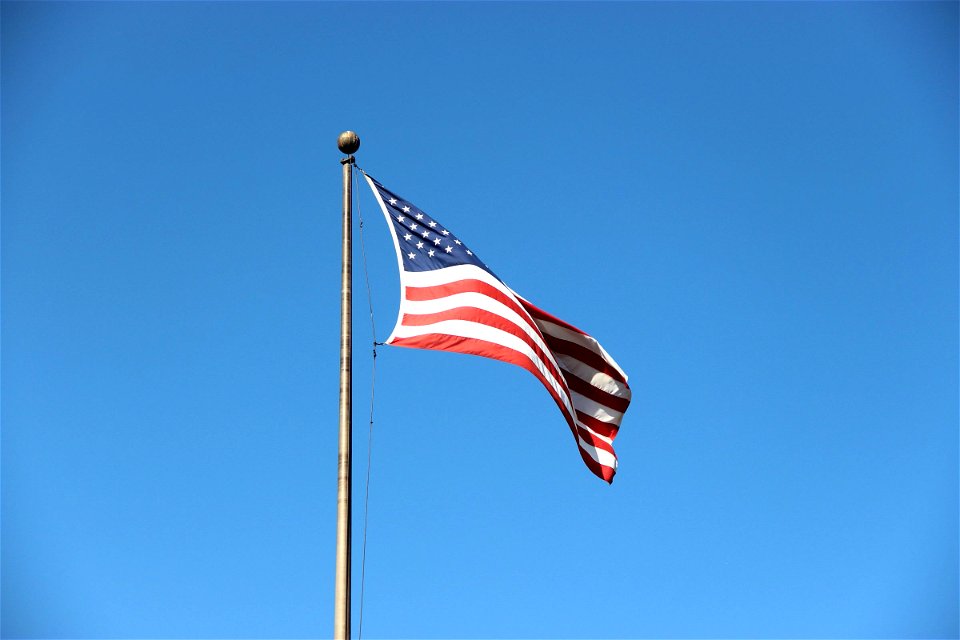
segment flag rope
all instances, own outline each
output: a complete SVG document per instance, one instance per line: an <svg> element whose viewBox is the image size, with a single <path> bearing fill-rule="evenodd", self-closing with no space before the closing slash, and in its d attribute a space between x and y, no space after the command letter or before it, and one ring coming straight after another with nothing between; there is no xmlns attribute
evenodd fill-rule
<svg viewBox="0 0 960 640"><path fill-rule="evenodd" d="M362 633L364 602L366 549L367 537L369 492L371 472L372 448L372 436L374 420L374 406L376 370L377 346L384 344L375 340L377 336L364 240L364 222L358 198L356 202L356 207L359 223L359 230L363 270L365 281L373 342L372 349L370 403L368 433L367 462L363 518L363 529L361 559L361 575L358 640L362 639ZM359 177L354 173L354 194L359 191ZM357 167L362 173L363 170Z"/></svg>

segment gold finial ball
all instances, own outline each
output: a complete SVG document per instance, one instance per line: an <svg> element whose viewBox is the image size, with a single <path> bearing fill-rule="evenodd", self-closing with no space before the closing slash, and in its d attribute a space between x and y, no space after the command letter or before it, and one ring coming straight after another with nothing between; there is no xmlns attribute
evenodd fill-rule
<svg viewBox="0 0 960 640"><path fill-rule="evenodd" d="M355 153L360 148L360 140L358 135L355 132L347 130L340 134L338 138L338 147L341 152L348 155Z"/></svg>

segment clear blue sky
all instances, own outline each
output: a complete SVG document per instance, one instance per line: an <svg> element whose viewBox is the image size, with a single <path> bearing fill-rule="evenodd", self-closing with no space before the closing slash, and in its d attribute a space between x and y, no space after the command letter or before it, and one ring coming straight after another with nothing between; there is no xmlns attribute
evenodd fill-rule
<svg viewBox="0 0 960 640"><path fill-rule="evenodd" d="M357 161L370 173L456 231L513 289L597 337L629 375L635 397L617 440L621 471L610 487L587 472L556 406L531 375L507 364L450 354L381 347L378 364L363 633L367 638L958 637L958 7L957 3L466 4L2 3L2 635L6 638L307 638L332 634L336 486L340 166L335 136L352 128L363 138ZM355 319L356 485L354 635L358 628L363 480L366 468L371 334L358 264ZM369 191L361 191L356 204L363 217L379 340L386 338L397 313L398 281L392 245Z"/></svg>

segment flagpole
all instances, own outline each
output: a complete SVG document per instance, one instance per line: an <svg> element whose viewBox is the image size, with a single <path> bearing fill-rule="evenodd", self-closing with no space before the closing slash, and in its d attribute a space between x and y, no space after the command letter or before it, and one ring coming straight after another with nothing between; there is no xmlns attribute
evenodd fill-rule
<svg viewBox="0 0 960 640"><path fill-rule="evenodd" d="M353 131L345 131L338 137L338 149L348 157L342 159L343 175L342 254L341 285L340 364L339 407L339 435L335 601L334 640L349 640L351 617L351 492L352 407L352 167L354 163L353 155L360 147L360 139Z"/></svg>

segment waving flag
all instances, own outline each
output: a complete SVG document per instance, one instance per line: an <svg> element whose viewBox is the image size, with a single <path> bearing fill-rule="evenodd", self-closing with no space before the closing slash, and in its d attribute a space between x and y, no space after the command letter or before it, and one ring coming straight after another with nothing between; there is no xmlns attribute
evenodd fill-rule
<svg viewBox="0 0 960 640"><path fill-rule="evenodd" d="M610 483L617 469L617 459L612 444L631 397L626 375L593 337L536 307L506 286L457 236L421 210L364 173L392 232L400 269L401 299L398 322L385 344L471 354L519 365L534 375L550 393L575 437L581 457L594 474Z"/></svg>

